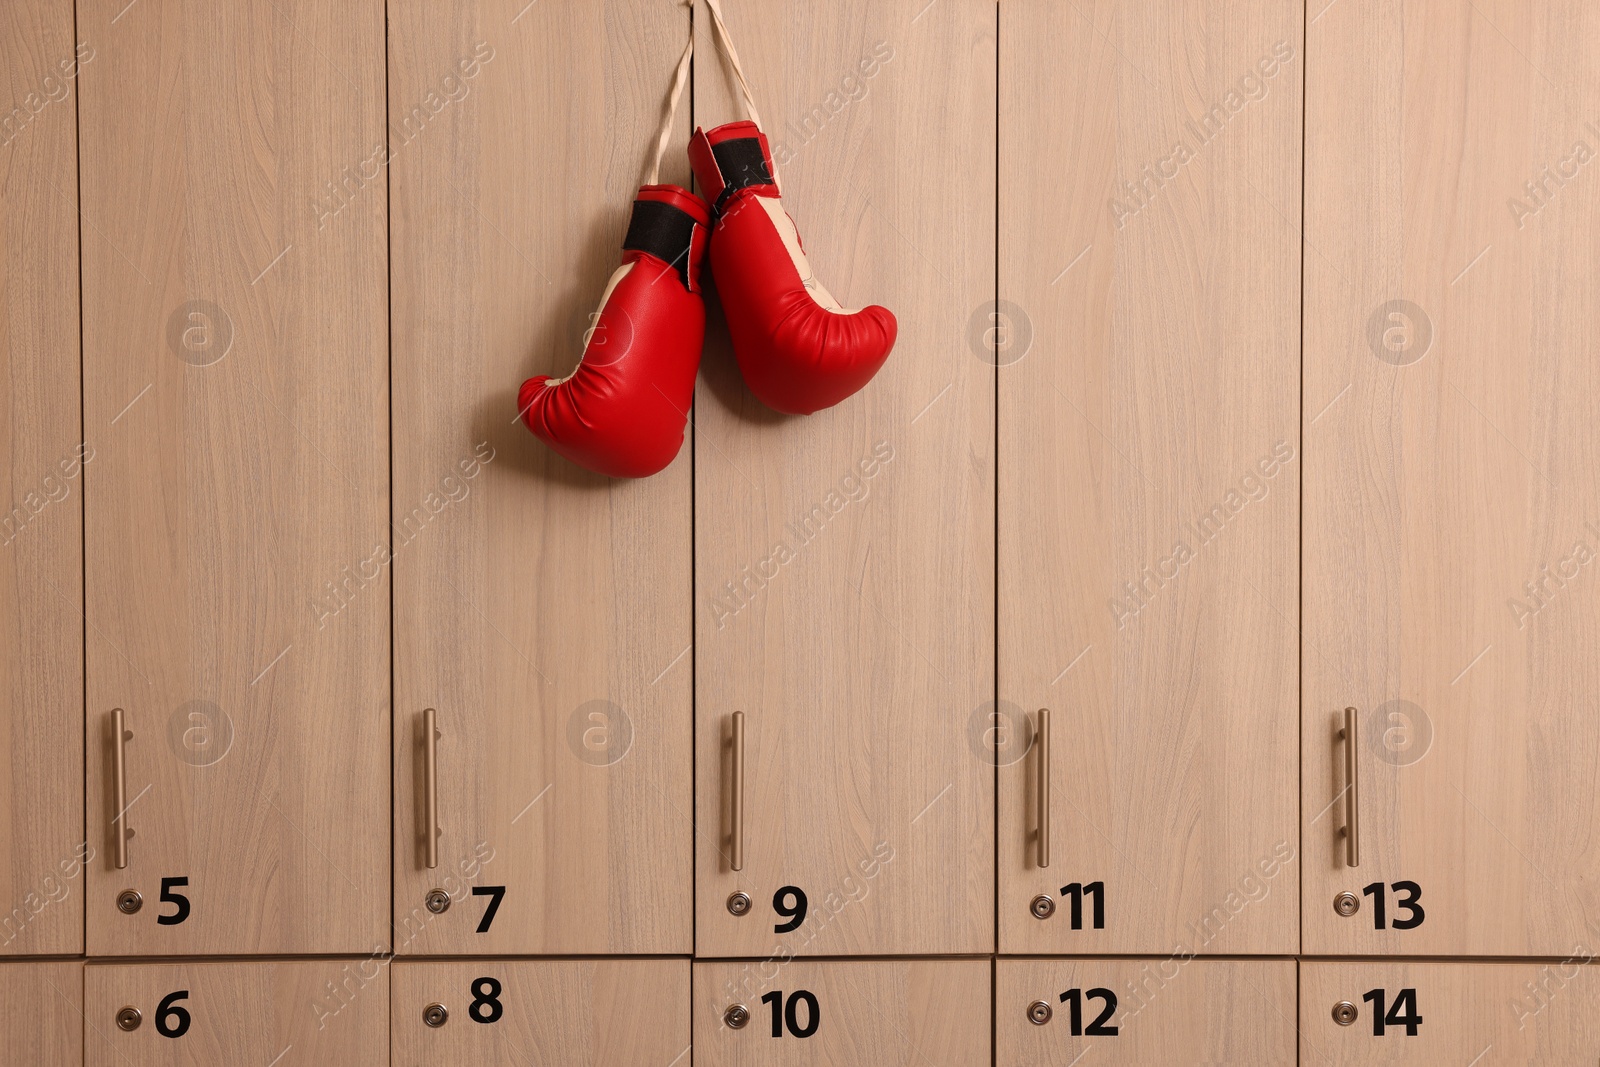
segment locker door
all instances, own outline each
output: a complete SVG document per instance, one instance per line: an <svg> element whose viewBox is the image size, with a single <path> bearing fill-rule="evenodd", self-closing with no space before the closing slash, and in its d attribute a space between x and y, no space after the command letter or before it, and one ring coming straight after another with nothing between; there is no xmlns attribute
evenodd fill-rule
<svg viewBox="0 0 1600 1067"><path fill-rule="evenodd" d="M576 364L597 301L613 269L688 26L686 9L650 0L528 5L527 0L405 0L390 6L395 412L394 516L396 679L394 856L396 948L399 953L687 953L691 947L692 766L689 448L666 472L645 480L608 480L561 459L518 424L517 389L534 372L565 377ZM437 713L438 867L427 867L424 713ZM480 934L484 909L469 892L504 886L497 919ZM668 152L662 180L687 184L687 162L681 148ZM435 889L461 901L437 916L424 903ZM676 144L689 133L685 95Z"/></svg>
<svg viewBox="0 0 1600 1067"><path fill-rule="evenodd" d="M1297 950L1296 719L1298 456L1298 301L1302 4L1288 0L1066 4L1025 0L1002 5L1000 305L995 322L1000 379L1000 703L990 728L1000 766L999 917L1002 952L1291 953ZM1042 709L1048 709L1052 745L1034 744ZM1092 891L1096 910L1076 920Z"/></svg>
<svg viewBox="0 0 1600 1067"><path fill-rule="evenodd" d="M1062 1067L1084 1062L1242 1067L1276 1067L1295 1062L1296 1031L1295 962L1287 960L1239 961L1197 960L1183 955L1141 960L1000 960L996 972L996 1063Z"/></svg>
<svg viewBox="0 0 1600 1067"><path fill-rule="evenodd" d="M0 1063L49 1067L74 1067L83 1063L83 964L79 961L0 962Z"/></svg>
<svg viewBox="0 0 1600 1067"><path fill-rule="evenodd" d="M727 17L778 164L786 209L795 220L815 272L845 306L879 303L898 315L898 341L877 379L842 404L804 418L781 417L755 400L741 380L719 314L712 314L696 409L697 951L713 955L988 952L993 948L993 767L969 726L993 695L993 368L966 345L969 323L993 297L994 3L948 0L920 11L896 0L730 6ZM707 129L743 117L701 11L697 17L696 122ZM743 871L732 871L731 720L744 712ZM793 908L804 892L810 915L797 927L773 906ZM726 905L731 894L746 893L755 906L736 916Z"/></svg>
<svg viewBox="0 0 1600 1067"><path fill-rule="evenodd" d="M816 1067L987 1067L991 1062L991 965L988 960L858 961L767 961L694 963L694 1052L696 1067Z"/></svg>
<svg viewBox="0 0 1600 1067"><path fill-rule="evenodd" d="M360 569L386 535L387 463L385 200L382 182L369 186L335 219L319 210L328 184L384 138L383 4L370 0L325 9L296 0L258 0L221 6L198 0L90 0L79 6L80 35L104 46L81 76L86 426L107 441L86 471L88 827L99 857L90 869L87 935L90 954L369 951L385 937L389 615L386 575ZM126 870L114 866L119 812L129 834ZM116 737L114 708L124 710L124 738ZM117 790L117 749L127 771Z"/></svg>
<svg viewBox="0 0 1600 1067"><path fill-rule="evenodd" d="M447 1067L458 1064L548 1067L633 1067L644 1063L661 1067L688 1067L690 1060L690 971L687 959L573 960L554 961L398 962L393 972L391 1029L394 1067Z"/></svg>
<svg viewBox="0 0 1600 1067"><path fill-rule="evenodd" d="M104 442L100 433L81 438L78 344L78 248L75 99L77 71L94 50L74 43L72 5L54 0L23 0L0 11L0 101L12 102L0 119L0 457L0 664L6 718L0 733L0 902L0 956L82 952L82 799L82 670L81 489L84 464Z"/></svg>
<svg viewBox="0 0 1600 1067"><path fill-rule="evenodd" d="M215 1067L220 1064L258 1064L273 1067L388 1067L388 963L375 957L292 961L193 962L177 964L89 964L84 971L86 1067Z"/></svg>
<svg viewBox="0 0 1600 1067"><path fill-rule="evenodd" d="M1508 963L1307 962L1300 964L1300 1061L1306 1065L1429 1064L1459 1063L1479 1067L1552 1067L1594 1063L1600 1056L1600 975L1591 952L1581 948L1565 959Z"/></svg>
<svg viewBox="0 0 1600 1067"><path fill-rule="evenodd" d="M1600 615L1600 497L1593 474L1600 459L1600 369L1593 352L1600 312L1600 196L1589 164L1600 136L1570 104L1600 90L1600 8L1578 0L1525 5L1357 3L1332 6L1310 33L1307 87L1303 776L1305 951L1320 954L1565 955L1600 923L1600 854L1592 846L1600 812L1595 766L1600 746L1600 671L1595 621ZM1346 856L1347 799L1357 808L1358 855ZM1355 737L1342 741L1344 709L1354 707Z"/></svg>

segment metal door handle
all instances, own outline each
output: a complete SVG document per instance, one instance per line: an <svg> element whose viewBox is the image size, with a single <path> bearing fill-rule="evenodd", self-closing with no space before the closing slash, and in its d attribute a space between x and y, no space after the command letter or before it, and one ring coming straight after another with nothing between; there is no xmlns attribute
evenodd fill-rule
<svg viewBox="0 0 1600 1067"><path fill-rule="evenodd" d="M438 867L438 839L442 832L439 825L437 783L437 742L441 736L437 726L437 710L428 707L424 712L425 803L426 811L425 844L426 867L431 870Z"/></svg>
<svg viewBox="0 0 1600 1067"><path fill-rule="evenodd" d="M127 824L126 770L125 743L133 738L132 732L125 729L125 710L119 707L112 710L112 722L114 733L113 788L117 807L113 822L113 843L114 861L116 869L125 869L127 865L127 841L134 836L134 832Z"/></svg>
<svg viewBox="0 0 1600 1067"><path fill-rule="evenodd" d="M1038 753L1038 814L1038 855L1037 864L1040 869L1049 867L1050 852L1050 713L1048 708L1040 708L1037 713L1037 724L1036 745Z"/></svg>
<svg viewBox="0 0 1600 1067"><path fill-rule="evenodd" d="M1339 733L1345 747L1346 792L1345 797L1345 825L1341 832L1345 838L1347 867L1359 867L1359 814L1358 729L1358 710L1353 707L1346 707L1344 714L1344 726Z"/></svg>
<svg viewBox="0 0 1600 1067"><path fill-rule="evenodd" d="M734 872L742 871L744 863L743 849L744 839L743 824L744 818L743 803L745 763L744 759L745 735L745 715L741 710L732 714L731 729L731 819L730 866Z"/></svg>

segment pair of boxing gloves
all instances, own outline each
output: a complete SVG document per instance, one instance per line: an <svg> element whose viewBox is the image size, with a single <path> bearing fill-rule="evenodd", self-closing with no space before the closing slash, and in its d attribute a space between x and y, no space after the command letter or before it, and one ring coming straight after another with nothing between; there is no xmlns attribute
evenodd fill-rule
<svg viewBox="0 0 1600 1067"><path fill-rule="evenodd" d="M862 388L886 361L897 335L893 313L880 306L844 310L812 275L796 229L781 203L767 140L753 121L742 121L695 133L688 148L691 164L706 200L676 185L644 185L635 201L620 266L609 280L577 370L562 380L539 375L526 381L519 392L519 409L528 428L564 458L612 477L645 477L667 467L681 448L704 337L705 309L699 275L707 247L737 361L753 396L785 414L808 414L836 404Z"/></svg>

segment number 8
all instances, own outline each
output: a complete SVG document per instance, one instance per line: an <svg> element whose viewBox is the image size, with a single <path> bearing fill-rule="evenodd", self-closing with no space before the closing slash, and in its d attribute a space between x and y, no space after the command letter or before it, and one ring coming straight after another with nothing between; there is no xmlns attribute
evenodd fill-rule
<svg viewBox="0 0 1600 1067"><path fill-rule="evenodd" d="M494 1023L500 1019L503 1014L503 1006L498 998L502 990L502 984L494 978L485 976L475 979L471 986L474 997L468 1013L474 1021L484 1024Z"/></svg>

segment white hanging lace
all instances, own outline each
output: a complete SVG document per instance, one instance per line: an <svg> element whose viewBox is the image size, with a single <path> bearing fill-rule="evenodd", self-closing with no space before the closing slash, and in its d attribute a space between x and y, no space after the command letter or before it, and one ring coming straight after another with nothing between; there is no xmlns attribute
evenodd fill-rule
<svg viewBox="0 0 1600 1067"><path fill-rule="evenodd" d="M739 88L747 117L760 128L762 123L755 105L752 92L722 15L720 0L703 0L711 14L716 39L723 53L728 60ZM774 185L779 184L776 161L771 159L770 166Z"/></svg>

